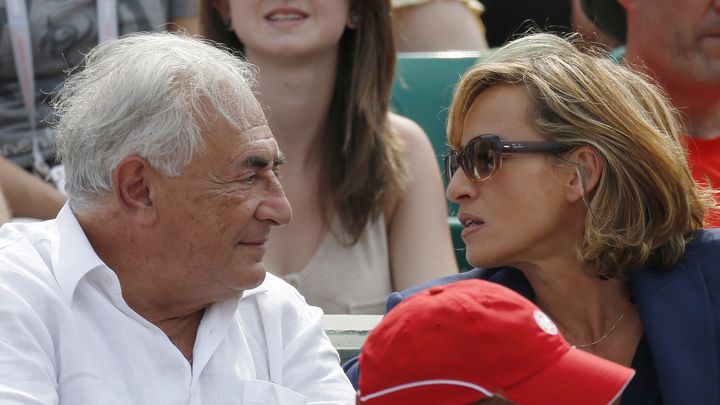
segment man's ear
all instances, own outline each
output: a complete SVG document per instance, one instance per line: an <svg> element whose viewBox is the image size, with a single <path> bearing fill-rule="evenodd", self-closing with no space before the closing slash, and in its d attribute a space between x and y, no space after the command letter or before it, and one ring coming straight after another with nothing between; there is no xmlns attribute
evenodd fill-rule
<svg viewBox="0 0 720 405"><path fill-rule="evenodd" d="M118 204L127 215L129 217L137 223L145 225L150 225L154 223L156 219L156 214L154 196L155 187L157 187L158 174L150 164L145 160L136 156L130 156L122 160L118 165L113 174L113 190Z"/></svg>
<svg viewBox="0 0 720 405"><path fill-rule="evenodd" d="M567 184L567 197L570 202L575 202L581 200L595 189L601 177L603 168L602 162L599 155L595 149L589 146L583 146L575 149L569 156L569 160L574 163L575 169L569 178Z"/></svg>

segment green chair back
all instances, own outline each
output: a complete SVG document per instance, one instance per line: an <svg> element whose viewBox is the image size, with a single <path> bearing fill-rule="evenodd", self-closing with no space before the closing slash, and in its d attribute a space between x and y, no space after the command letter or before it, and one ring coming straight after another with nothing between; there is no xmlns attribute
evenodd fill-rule
<svg viewBox="0 0 720 405"><path fill-rule="evenodd" d="M485 52L469 52L452 51L448 52L416 53L398 53L397 66L391 94L391 109L397 113L412 119L422 127L429 137L435 151L439 168L443 171L443 156L447 149L446 128L448 110L454 89L462 74L482 56Z"/></svg>
<svg viewBox="0 0 720 405"><path fill-rule="evenodd" d="M488 51L480 52L449 51L449 52L415 53L399 53L391 98L391 106L392 110L417 122L428 135L433 146L440 171L444 173L443 156L447 150L446 129L448 110L455 87L463 73L485 55ZM465 246L460 236L462 227L454 215L457 211L456 206L448 202L448 223L451 230L456 259L461 272L473 268L465 259Z"/></svg>

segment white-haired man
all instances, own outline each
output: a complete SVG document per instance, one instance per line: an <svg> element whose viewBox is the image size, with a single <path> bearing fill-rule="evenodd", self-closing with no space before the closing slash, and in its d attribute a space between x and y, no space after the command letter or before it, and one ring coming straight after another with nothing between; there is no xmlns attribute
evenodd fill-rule
<svg viewBox="0 0 720 405"><path fill-rule="evenodd" d="M84 69L70 77L56 99L58 151L65 166L69 202L54 221L28 224L9 224L0 231L0 398L11 404L342 404L354 402L354 391L340 368L338 357L321 326L321 310L307 306L294 289L266 272L262 261L270 228L288 223L292 212L276 175L283 158L250 87L252 73L246 62L197 39L171 34L136 34L100 45L87 56Z"/></svg>

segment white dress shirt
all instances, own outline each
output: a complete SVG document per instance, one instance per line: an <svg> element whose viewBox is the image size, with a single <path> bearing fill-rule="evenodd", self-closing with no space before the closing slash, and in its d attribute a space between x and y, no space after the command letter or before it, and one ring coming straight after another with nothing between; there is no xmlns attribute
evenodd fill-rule
<svg viewBox="0 0 720 405"><path fill-rule="evenodd" d="M268 273L261 286L243 293L242 298L218 303L207 309L198 330L191 365L161 330L128 307L122 296L118 278L95 253L73 213L66 204L56 220L37 223L11 223L0 228L0 404L131 404L237 404L241 405L354 404L355 393L339 365L339 356L321 328L322 311L308 305L292 287Z"/></svg>

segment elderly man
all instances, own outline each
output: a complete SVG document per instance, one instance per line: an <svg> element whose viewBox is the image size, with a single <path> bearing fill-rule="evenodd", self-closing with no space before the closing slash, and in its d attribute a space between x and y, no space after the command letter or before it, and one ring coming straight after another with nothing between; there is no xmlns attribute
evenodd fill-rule
<svg viewBox="0 0 720 405"><path fill-rule="evenodd" d="M599 27L618 39L626 43L625 62L652 77L666 90L674 105L680 111L688 136L686 142L693 175L699 181L720 188L720 2L708 0L580 0L585 12ZM720 226L720 214L710 213L705 224L715 227Z"/></svg>
<svg viewBox="0 0 720 405"><path fill-rule="evenodd" d="M87 56L85 68L68 79L56 102L59 153L65 166L69 201L55 220L39 223L6 225L0 233L0 399L11 404L353 404L355 393L339 366L338 356L321 328L321 311L307 305L294 289L266 272L262 262L269 230L290 220L291 210L277 177L282 158L259 105L250 90L251 70L245 62L198 40L171 34L138 34L100 45Z"/></svg>

